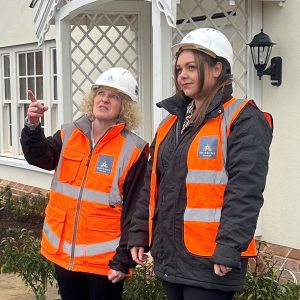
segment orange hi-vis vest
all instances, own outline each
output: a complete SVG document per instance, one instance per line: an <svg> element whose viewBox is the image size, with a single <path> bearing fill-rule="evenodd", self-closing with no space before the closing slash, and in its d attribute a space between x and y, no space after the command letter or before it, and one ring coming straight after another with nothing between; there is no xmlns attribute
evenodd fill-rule
<svg viewBox="0 0 300 300"><path fill-rule="evenodd" d="M251 104L256 107L255 103L251 100L244 100L233 98L223 104L224 112L215 118L211 119L204 124L195 137L189 148L187 156L187 168L186 187L187 203L184 215L184 243L189 252L201 256L212 256L216 245L215 241L220 223L221 211L228 178L227 172L225 168L227 156L227 138L230 133L230 126L247 103ZM157 130L156 141L154 152L150 188L149 226L150 240L152 236L152 219L154 214L157 198L157 178L156 174L158 150L160 145L177 119L176 115L169 115L162 123ZM246 251L241 253L244 256L256 256L256 250L255 241L253 238ZM265 113L264 114L271 127L272 126L269 114Z"/></svg>
<svg viewBox="0 0 300 300"><path fill-rule="evenodd" d="M80 118L77 123L68 125L61 130L62 148L58 164L52 180L49 203L46 209L46 216L43 229L41 253L49 260L69 270L85 272L103 275L107 275L109 270L108 262L112 259L119 244L121 233L120 227L122 206L123 184L130 169L138 159L146 144L140 137L124 129L124 124L114 125L98 142L92 150L90 140L91 122L84 118Z"/></svg>

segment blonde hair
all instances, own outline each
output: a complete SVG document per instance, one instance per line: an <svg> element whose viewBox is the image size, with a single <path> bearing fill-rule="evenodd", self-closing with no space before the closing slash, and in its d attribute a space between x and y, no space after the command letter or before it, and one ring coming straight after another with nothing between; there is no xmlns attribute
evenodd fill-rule
<svg viewBox="0 0 300 300"><path fill-rule="evenodd" d="M121 99L121 111L117 123L125 122L125 128L130 131L135 130L140 126L141 114L140 105L134 101L128 96L115 89L108 87L101 87L102 89L109 90L116 92L120 95ZM95 89L91 89L91 91L85 95L81 104L80 109L83 115L85 115L89 120L94 121L95 118L93 114L93 109L94 99L96 95L99 88Z"/></svg>
<svg viewBox="0 0 300 300"><path fill-rule="evenodd" d="M207 95L203 101L202 105L197 110L193 119L196 127L197 127L203 122L208 108L211 103L218 93L219 93L223 90L225 86L232 83L232 76L230 73L230 66L228 62L224 59L222 57L218 57L214 58L207 54L197 50L190 49L193 53L198 74L199 84L199 89L202 90L204 85L205 79L205 71L204 64L205 62L211 67L215 66L218 62L222 63L222 70L220 75L217 79L214 85ZM179 85L177 81L178 75L178 71L176 67L177 62L179 55L186 49L182 49L184 50L179 51L176 57L175 67L174 72L174 77L176 89L178 93L182 92Z"/></svg>

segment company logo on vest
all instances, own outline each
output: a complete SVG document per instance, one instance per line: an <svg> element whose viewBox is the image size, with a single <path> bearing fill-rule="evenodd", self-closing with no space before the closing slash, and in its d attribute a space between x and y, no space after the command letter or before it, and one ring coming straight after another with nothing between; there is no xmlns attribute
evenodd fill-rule
<svg viewBox="0 0 300 300"><path fill-rule="evenodd" d="M96 172L98 172L106 174L110 174L111 172L114 158L112 156L106 155L100 155L97 162L96 168Z"/></svg>
<svg viewBox="0 0 300 300"><path fill-rule="evenodd" d="M217 154L218 138L217 136L211 136L209 137L202 137L199 142L198 153L198 158L216 158Z"/></svg>

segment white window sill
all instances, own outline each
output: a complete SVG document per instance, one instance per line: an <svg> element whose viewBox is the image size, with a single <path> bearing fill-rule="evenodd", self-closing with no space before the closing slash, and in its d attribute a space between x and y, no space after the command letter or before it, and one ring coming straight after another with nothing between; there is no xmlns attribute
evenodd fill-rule
<svg viewBox="0 0 300 300"><path fill-rule="evenodd" d="M0 165L4 165L21 169L24 169L39 172L50 174L53 174L54 172L55 171L50 171L39 168L28 164L26 160L24 158L20 158L4 156L0 155Z"/></svg>

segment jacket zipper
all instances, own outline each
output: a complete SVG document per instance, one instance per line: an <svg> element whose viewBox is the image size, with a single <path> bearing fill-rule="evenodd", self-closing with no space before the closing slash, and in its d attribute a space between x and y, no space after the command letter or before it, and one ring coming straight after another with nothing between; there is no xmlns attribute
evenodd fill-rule
<svg viewBox="0 0 300 300"><path fill-rule="evenodd" d="M87 172L89 167L90 161L93 151L93 149L91 149L86 164L86 168L83 181L81 187L78 199L77 200L76 216L75 217L74 228L72 240L71 257L68 270L71 270L73 266L74 261L75 243L77 235L78 226L78 222L80 209L81 204L82 196L83 191L87 176Z"/></svg>
<svg viewBox="0 0 300 300"><path fill-rule="evenodd" d="M86 164L86 168L79 195L77 201L76 215L75 218L73 235L72 240L71 256L69 265L68 270L70 270L71 272L74 263L75 245L77 234L78 226L78 222L80 209L82 197L83 190L85 185L88 170L92 154L94 150L100 141L105 137L107 133L111 128L109 128L104 134L97 142L91 150L88 157ZM89 138L90 144L92 144L90 140ZM77 127L79 130L81 129Z"/></svg>

